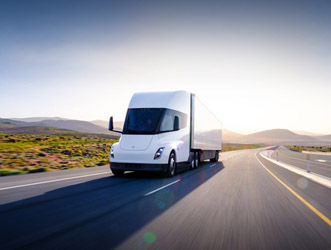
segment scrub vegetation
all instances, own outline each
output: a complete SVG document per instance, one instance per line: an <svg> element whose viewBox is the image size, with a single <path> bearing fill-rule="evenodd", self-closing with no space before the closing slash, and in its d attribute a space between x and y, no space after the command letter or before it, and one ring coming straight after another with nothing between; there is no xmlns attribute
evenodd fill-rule
<svg viewBox="0 0 331 250"><path fill-rule="evenodd" d="M109 154L111 145L117 141L106 135L101 135L77 133L79 135L73 136L46 135L8 134L0 134L0 176L17 174L41 172L77 168L91 167L105 165L109 163Z"/></svg>
<svg viewBox="0 0 331 250"><path fill-rule="evenodd" d="M223 143L222 148L222 152L238 150L251 149L264 147L267 145L250 144L244 144L228 143Z"/></svg>
<svg viewBox="0 0 331 250"><path fill-rule="evenodd" d="M20 174L41 172L98 166L109 164L109 154L111 145L118 141L110 136L105 135L78 133L70 132L73 134L67 135L45 135L23 134L0 134L0 176ZM227 151L247 149L258 148L264 146L252 144L241 144L223 143L223 151Z"/></svg>
<svg viewBox="0 0 331 250"><path fill-rule="evenodd" d="M290 148L289 149L299 152L305 151L318 152L329 152L327 153L331 152L331 147L329 146L303 146L291 145L286 147Z"/></svg>

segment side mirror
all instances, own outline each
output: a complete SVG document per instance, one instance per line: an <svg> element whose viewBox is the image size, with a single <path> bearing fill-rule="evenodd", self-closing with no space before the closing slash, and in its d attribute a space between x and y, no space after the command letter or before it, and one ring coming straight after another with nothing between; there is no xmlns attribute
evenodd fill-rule
<svg viewBox="0 0 331 250"><path fill-rule="evenodd" d="M108 130L111 130L109 131L113 130L113 117L111 116L109 120L109 125Z"/></svg>
<svg viewBox="0 0 331 250"><path fill-rule="evenodd" d="M174 131L178 131L179 129L179 118L180 117L176 116L174 118Z"/></svg>

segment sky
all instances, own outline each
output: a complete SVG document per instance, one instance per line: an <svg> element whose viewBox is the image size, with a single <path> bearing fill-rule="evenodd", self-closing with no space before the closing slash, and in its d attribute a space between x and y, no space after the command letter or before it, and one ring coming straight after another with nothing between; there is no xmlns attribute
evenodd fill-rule
<svg viewBox="0 0 331 250"><path fill-rule="evenodd" d="M331 2L327 0L305 1L193 1L69 1L33 1L0 0L0 118L55 116L83 120L107 120L113 115L115 121L123 121L131 97L135 92L185 90L195 93L221 120L224 128L246 134L268 129L281 128L307 131L331 135Z"/></svg>

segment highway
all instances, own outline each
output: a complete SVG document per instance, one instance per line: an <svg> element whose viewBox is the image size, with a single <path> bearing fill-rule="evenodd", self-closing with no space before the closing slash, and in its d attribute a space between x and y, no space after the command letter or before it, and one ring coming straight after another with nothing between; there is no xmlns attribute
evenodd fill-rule
<svg viewBox="0 0 331 250"><path fill-rule="evenodd" d="M162 178L156 174L136 173L128 173L120 178L113 177L108 166L6 177L0 177L0 245L2 250L7 249L301 249L331 249L331 189L306 179L301 186L303 177L278 166L261 157L259 153L260 149L223 152L218 163L203 162L198 169L179 173L173 178ZM296 161L292 158L292 164L301 164Z"/></svg>
<svg viewBox="0 0 331 250"><path fill-rule="evenodd" d="M280 153L279 154L278 157L280 161L293 165L300 168L305 169L307 168L307 163L308 161L310 170L311 171L315 173L323 175L331 178L331 156L321 155L309 154L309 159L307 162L307 155L308 154L292 151L287 148L283 146L277 148L276 152ZM273 158L275 158L275 155L273 155Z"/></svg>

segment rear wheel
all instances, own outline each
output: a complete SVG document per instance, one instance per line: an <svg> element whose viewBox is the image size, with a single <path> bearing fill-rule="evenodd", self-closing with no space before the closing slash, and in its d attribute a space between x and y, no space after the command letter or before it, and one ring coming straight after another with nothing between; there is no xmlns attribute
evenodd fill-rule
<svg viewBox="0 0 331 250"><path fill-rule="evenodd" d="M123 176L124 174L124 170L119 170L111 169L111 170L115 177L116 176Z"/></svg>
<svg viewBox="0 0 331 250"><path fill-rule="evenodd" d="M217 150L216 153L215 158L210 159L211 162L218 162L219 158L219 153Z"/></svg>
<svg viewBox="0 0 331 250"><path fill-rule="evenodd" d="M167 177L173 177L175 175L176 171L176 159L175 154L176 153L172 152L169 157L167 172Z"/></svg>
<svg viewBox="0 0 331 250"><path fill-rule="evenodd" d="M198 168L199 164L199 153L197 152L195 152L194 157L194 168Z"/></svg>
<svg viewBox="0 0 331 250"><path fill-rule="evenodd" d="M193 170L195 167L195 154L194 152L191 160L190 169L191 170Z"/></svg>

